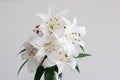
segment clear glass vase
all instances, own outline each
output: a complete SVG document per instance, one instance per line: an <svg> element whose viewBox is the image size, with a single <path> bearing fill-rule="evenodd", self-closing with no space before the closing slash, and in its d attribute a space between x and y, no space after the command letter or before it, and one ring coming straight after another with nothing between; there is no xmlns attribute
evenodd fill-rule
<svg viewBox="0 0 120 80"><path fill-rule="evenodd" d="M62 80L62 73L60 74L59 75L56 71L53 78L53 80Z"/></svg>
<svg viewBox="0 0 120 80"><path fill-rule="evenodd" d="M49 79L52 80L62 80L62 73L58 74L57 72L54 72L54 76ZM44 75L44 80L48 80L46 76L45 77L46 72Z"/></svg>

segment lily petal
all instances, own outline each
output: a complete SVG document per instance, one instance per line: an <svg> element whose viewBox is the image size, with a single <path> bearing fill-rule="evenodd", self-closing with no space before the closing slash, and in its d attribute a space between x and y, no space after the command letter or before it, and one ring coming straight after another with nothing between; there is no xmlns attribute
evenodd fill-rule
<svg viewBox="0 0 120 80"><path fill-rule="evenodd" d="M80 43L80 44L83 48L85 45L84 41L81 40Z"/></svg>
<svg viewBox="0 0 120 80"><path fill-rule="evenodd" d="M64 69L64 64L62 63L57 63L58 71L58 73L62 73Z"/></svg>
<svg viewBox="0 0 120 80"><path fill-rule="evenodd" d="M75 26L72 30L72 32L76 32L81 34L80 35L82 38L87 32L86 33L86 28L84 27L79 26Z"/></svg>
<svg viewBox="0 0 120 80"><path fill-rule="evenodd" d="M40 13L36 15L38 16L42 19L41 20L45 22L48 17L46 14Z"/></svg>
<svg viewBox="0 0 120 80"><path fill-rule="evenodd" d="M71 25L71 22L65 18L64 17L62 18L64 22L68 25Z"/></svg>
<svg viewBox="0 0 120 80"><path fill-rule="evenodd" d="M66 15L68 12L68 10L65 10L61 12L57 15L56 16L56 17L61 18L65 16L66 16Z"/></svg>
<svg viewBox="0 0 120 80"><path fill-rule="evenodd" d="M72 25L73 27L77 25L77 20L74 16Z"/></svg>
<svg viewBox="0 0 120 80"><path fill-rule="evenodd" d="M23 60L30 58L27 56L29 56L26 51L22 53L21 58Z"/></svg>
<svg viewBox="0 0 120 80"><path fill-rule="evenodd" d="M55 16L54 7L52 6L51 5L48 9L48 16L51 17Z"/></svg>
<svg viewBox="0 0 120 80"><path fill-rule="evenodd" d="M73 70L75 70L76 65L76 61L72 56L70 59L69 57L69 62L68 62L65 64Z"/></svg>
<svg viewBox="0 0 120 80"><path fill-rule="evenodd" d="M32 36L30 37L28 42L33 46L38 49L41 48L41 44L40 46L41 42L40 38L39 38L36 36Z"/></svg>
<svg viewBox="0 0 120 80"><path fill-rule="evenodd" d="M29 71L30 72L34 72L38 66L38 62L37 59L33 58L32 58L30 59L29 59L27 63L27 67Z"/></svg>
<svg viewBox="0 0 120 80"><path fill-rule="evenodd" d="M43 68L51 67L55 65L56 65L56 64L52 62L47 58L46 58L42 65L45 67Z"/></svg>

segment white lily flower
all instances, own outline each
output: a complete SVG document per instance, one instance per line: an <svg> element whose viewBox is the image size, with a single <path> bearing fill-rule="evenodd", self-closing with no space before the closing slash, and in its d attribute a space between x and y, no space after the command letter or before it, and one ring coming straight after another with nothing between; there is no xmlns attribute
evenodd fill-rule
<svg viewBox="0 0 120 80"><path fill-rule="evenodd" d="M75 17L72 24L72 23L64 18L63 20L65 21L66 24L68 25L66 26L66 30L64 34L64 36L66 39L69 42L68 45L70 45L73 46L72 50L73 49L73 53L76 53L76 55L79 54L80 51L80 46L84 47L84 43L82 39L82 37L86 34L86 30L85 27L77 26L77 21ZM73 48L74 48L74 49Z"/></svg>
<svg viewBox="0 0 120 80"><path fill-rule="evenodd" d="M66 52L62 51L58 53L54 53L48 56L48 58L44 61L43 65L46 69L46 67L50 67L56 65L57 65L59 73L63 72L65 66L67 66L71 68L73 70L75 70L76 65L76 61L73 56Z"/></svg>
<svg viewBox="0 0 120 80"><path fill-rule="evenodd" d="M26 42L22 45L25 47L26 51L23 53L22 54L22 59L30 59L34 57L37 53L38 49L37 49L27 42Z"/></svg>
<svg viewBox="0 0 120 80"><path fill-rule="evenodd" d="M36 57L35 57L38 51L38 49L37 49L27 42L26 42L22 45L25 47L26 51L22 53L22 57L21 55L22 59L28 59L27 66L27 67L29 71L30 72L34 72L38 66L38 62Z"/></svg>
<svg viewBox="0 0 120 80"><path fill-rule="evenodd" d="M51 32L56 34L58 36L62 36L66 27L66 24L64 22L62 18L66 15L68 11L63 11L57 15L55 15L54 10L53 6L52 8L51 6L48 11L48 15L40 13L40 14L37 15L42 19L43 23L44 21L43 25L44 23L45 27L47 27L47 30Z"/></svg>
<svg viewBox="0 0 120 80"><path fill-rule="evenodd" d="M29 43L39 50L38 54L37 55L45 56L45 55L49 56L54 53L58 53L60 48L61 50L62 48L62 44L58 43L57 38L53 35L44 35L43 37L33 36L30 38Z"/></svg>
<svg viewBox="0 0 120 80"><path fill-rule="evenodd" d="M60 61L61 62L57 64L59 71L59 72L63 72L65 66L66 66L72 69L73 70L75 70L76 65L76 61L74 57L72 57L74 56L70 54L72 53L68 53L63 51L63 53L62 51L59 57ZM59 66L60 65L62 66Z"/></svg>

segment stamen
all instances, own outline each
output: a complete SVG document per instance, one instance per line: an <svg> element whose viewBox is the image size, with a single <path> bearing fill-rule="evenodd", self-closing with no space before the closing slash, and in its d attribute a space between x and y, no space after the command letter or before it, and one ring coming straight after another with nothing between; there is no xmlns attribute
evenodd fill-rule
<svg viewBox="0 0 120 80"><path fill-rule="evenodd" d="M38 35L39 31L39 30L37 30L36 32Z"/></svg>
<svg viewBox="0 0 120 80"><path fill-rule="evenodd" d="M36 25L38 26L34 26L37 28L39 28L40 25Z"/></svg>
<svg viewBox="0 0 120 80"><path fill-rule="evenodd" d="M60 23L57 24L60 25Z"/></svg>
<svg viewBox="0 0 120 80"><path fill-rule="evenodd" d="M76 35L77 35L76 31L75 34Z"/></svg>
<svg viewBox="0 0 120 80"><path fill-rule="evenodd" d="M65 53L65 57L68 57L67 53L66 55Z"/></svg>
<svg viewBox="0 0 120 80"><path fill-rule="evenodd" d="M55 20L58 21L58 19Z"/></svg>
<svg viewBox="0 0 120 80"><path fill-rule="evenodd" d="M50 26L53 30L53 25L51 25Z"/></svg>
<svg viewBox="0 0 120 80"><path fill-rule="evenodd" d="M75 44L73 41L72 44Z"/></svg>
<svg viewBox="0 0 120 80"><path fill-rule="evenodd" d="M61 54L61 52L58 53Z"/></svg>
<svg viewBox="0 0 120 80"><path fill-rule="evenodd" d="M33 53L33 57L34 56L37 54Z"/></svg>
<svg viewBox="0 0 120 80"><path fill-rule="evenodd" d="M62 59L59 60L62 62Z"/></svg>
<svg viewBox="0 0 120 80"><path fill-rule="evenodd" d="M66 28L66 26L63 27Z"/></svg>
<svg viewBox="0 0 120 80"><path fill-rule="evenodd" d="M78 32L79 36L81 36L80 32L79 34Z"/></svg>
<svg viewBox="0 0 120 80"><path fill-rule="evenodd" d="M78 40L76 38L73 40Z"/></svg>
<svg viewBox="0 0 120 80"><path fill-rule="evenodd" d="M29 47L34 47L32 45Z"/></svg>
<svg viewBox="0 0 120 80"><path fill-rule="evenodd" d="M49 20L52 21L52 19Z"/></svg>
<svg viewBox="0 0 120 80"><path fill-rule="evenodd" d="M49 31L50 34L54 33L50 31Z"/></svg>
<svg viewBox="0 0 120 80"><path fill-rule="evenodd" d="M42 32L42 37L44 35Z"/></svg>

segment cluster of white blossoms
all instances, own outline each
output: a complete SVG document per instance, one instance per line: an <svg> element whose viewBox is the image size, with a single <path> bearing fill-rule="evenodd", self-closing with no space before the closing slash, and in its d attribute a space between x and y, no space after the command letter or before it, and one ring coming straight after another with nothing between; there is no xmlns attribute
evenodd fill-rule
<svg viewBox="0 0 120 80"><path fill-rule="evenodd" d="M23 46L24 46L25 50L26 51L22 52L22 59L27 59L27 66L30 72L34 72L41 62L46 55L47 57L44 61L42 65L45 68L51 67L55 65L57 65L59 73L63 72L64 67L67 66L71 68L74 71L77 64L75 57L79 55L81 50L81 47L84 47L84 43L82 39L82 38L86 33L85 27L83 27L77 26L77 21L75 17L73 17L73 22L72 22L65 18L65 16L68 12L69 11L64 11L60 13L57 16L54 12L54 11L53 7L50 7L48 11L48 15L40 13L40 14L37 15L41 18L42 22L40 25L35 26L35 27L33 31L35 34L28 39L29 40L25 42Z"/></svg>

